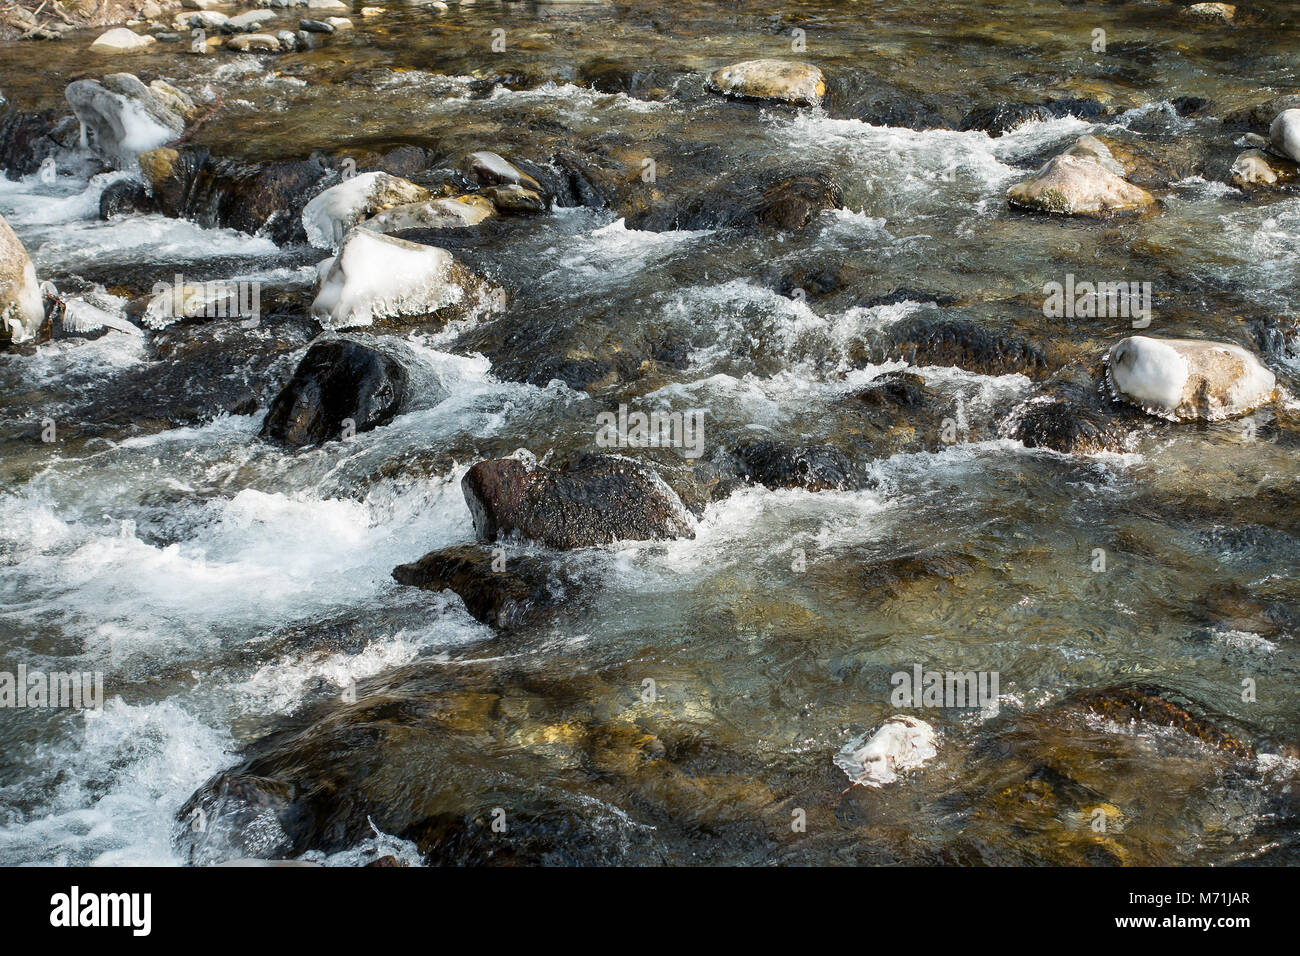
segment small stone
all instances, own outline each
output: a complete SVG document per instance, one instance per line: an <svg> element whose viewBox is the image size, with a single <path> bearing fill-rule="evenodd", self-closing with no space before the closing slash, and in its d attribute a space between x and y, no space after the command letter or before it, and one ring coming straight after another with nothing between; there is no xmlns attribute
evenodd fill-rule
<svg viewBox="0 0 1300 956"><path fill-rule="evenodd" d="M507 184L484 189L482 195L488 199L500 213L508 215L524 215L545 213L548 209L548 204L541 194L535 190L516 184Z"/></svg>
<svg viewBox="0 0 1300 956"><path fill-rule="evenodd" d="M363 7L360 12L361 17L371 17L382 16L385 12L384 8L374 7Z"/></svg>
<svg viewBox="0 0 1300 956"><path fill-rule="evenodd" d="M269 34L241 34L229 38L225 43L226 48L241 52L281 52L280 41L274 36Z"/></svg>
<svg viewBox="0 0 1300 956"><path fill-rule="evenodd" d="M1235 5L1218 2L1200 2L1184 8L1183 14L1190 18L1210 22L1219 22L1228 23L1234 19L1236 10Z"/></svg>
<svg viewBox="0 0 1300 956"><path fill-rule="evenodd" d="M330 34L335 33L335 27L331 24L323 21L311 19L302 19L299 24L299 29L303 31L315 33Z"/></svg>
<svg viewBox="0 0 1300 956"><path fill-rule="evenodd" d="M350 19L343 17L327 17L324 22L332 27L335 31L352 29L353 25Z"/></svg>

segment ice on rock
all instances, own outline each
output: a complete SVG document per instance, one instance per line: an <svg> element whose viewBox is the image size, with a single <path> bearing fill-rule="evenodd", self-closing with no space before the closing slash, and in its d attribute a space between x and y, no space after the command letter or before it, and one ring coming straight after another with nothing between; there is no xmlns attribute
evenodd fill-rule
<svg viewBox="0 0 1300 956"><path fill-rule="evenodd" d="M65 97L80 122L83 144L119 169L131 169L137 166L139 153L157 148L180 137L185 129L184 119L170 108L134 75L120 72L97 80L76 80L66 88Z"/></svg>
<svg viewBox="0 0 1300 956"><path fill-rule="evenodd" d="M1111 349L1106 358L1106 378L1112 397L1136 405L1151 414L1173 420L1197 419L1215 421L1250 411L1273 398L1276 386L1275 376L1251 353L1237 345L1219 342L1183 339L1157 339L1144 336L1131 336L1122 340Z"/></svg>
<svg viewBox="0 0 1300 956"><path fill-rule="evenodd" d="M405 179L382 172L368 172L356 175L324 190L307 203L302 212L302 220L309 242L317 248L337 248L351 229L365 219L389 207L410 203L422 202L430 197L429 191Z"/></svg>
<svg viewBox="0 0 1300 956"><path fill-rule="evenodd" d="M347 235L337 256L323 261L318 267L321 277L320 286L312 307L312 314L326 330L372 325L375 320L392 317L428 314L466 298L466 289L456 281L454 260L447 251L438 247L413 243L364 229L356 229Z"/></svg>
<svg viewBox="0 0 1300 956"><path fill-rule="evenodd" d="M921 767L927 761L937 755L935 731L928 723L910 716L896 715L887 719L873 734L860 736L847 744L834 758L835 764L846 773L853 783L873 787L880 787L896 780L899 773Z"/></svg>
<svg viewBox="0 0 1300 956"><path fill-rule="evenodd" d="M1281 111L1270 126L1270 141L1273 149L1278 153L1293 161L1300 162L1300 108Z"/></svg>

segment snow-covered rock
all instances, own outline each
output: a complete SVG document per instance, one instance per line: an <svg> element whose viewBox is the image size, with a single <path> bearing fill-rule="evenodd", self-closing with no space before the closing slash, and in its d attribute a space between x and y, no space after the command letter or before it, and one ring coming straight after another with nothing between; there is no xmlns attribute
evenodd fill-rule
<svg viewBox="0 0 1300 956"><path fill-rule="evenodd" d="M479 295L485 284L452 258L450 253L438 247L414 243L363 229L355 229L346 236L337 255L319 264L320 284L311 312L325 329L337 329L372 325L379 320L432 314L450 306L469 305L471 298Z"/></svg>
<svg viewBox="0 0 1300 956"><path fill-rule="evenodd" d="M69 84L64 95L81 124L82 143L117 168L127 169L136 168L138 155L177 139L184 132L185 120L135 76L128 73L106 75L100 80L79 80Z"/></svg>
<svg viewBox="0 0 1300 956"><path fill-rule="evenodd" d="M427 200L430 195L428 190L404 179L382 172L369 172L356 175L324 190L305 205L302 214L302 220L309 242L319 248L337 248L348 231L364 220L390 207Z"/></svg>
<svg viewBox="0 0 1300 956"><path fill-rule="evenodd" d="M844 746L834 759L835 764L846 773L853 783L874 787L880 787L896 780L899 773L921 767L927 761L937 755L935 731L927 722L905 715L896 715L887 719L873 734L860 736Z"/></svg>
<svg viewBox="0 0 1300 956"><path fill-rule="evenodd" d="M34 337L44 321L44 301L33 265L24 247L2 216L0 216L0 334L15 343L22 343Z"/></svg>
<svg viewBox="0 0 1300 956"><path fill-rule="evenodd" d="M1151 414L1172 420L1200 420L1215 421L1246 413L1272 399L1276 388L1275 376L1253 354L1238 346L1219 342L1183 339L1156 339L1143 336L1132 336L1122 340L1111 349L1106 359L1106 380L1113 397L1137 406Z"/></svg>

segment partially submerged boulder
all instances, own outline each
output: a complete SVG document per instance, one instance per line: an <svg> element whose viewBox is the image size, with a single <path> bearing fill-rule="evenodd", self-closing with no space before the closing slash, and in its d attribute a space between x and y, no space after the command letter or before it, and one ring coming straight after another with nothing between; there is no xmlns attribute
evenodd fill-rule
<svg viewBox="0 0 1300 956"><path fill-rule="evenodd" d="M349 230L363 221L388 208L410 203L419 203L431 198L428 190L405 179L382 172L369 172L356 175L326 189L306 204L302 211L302 222L309 242L314 246L322 248L338 248Z"/></svg>
<svg viewBox="0 0 1300 956"><path fill-rule="evenodd" d="M1098 159L1088 155L1065 153L1050 160L1028 179L1012 187L1008 192L1008 201L1015 207L1058 215L1105 217L1110 215L1139 213L1154 207L1156 199L1147 191L1126 181L1107 168Z"/></svg>
<svg viewBox="0 0 1300 956"><path fill-rule="evenodd" d="M1273 121L1270 127L1270 142L1273 150L1292 161L1300 162L1300 109L1292 108L1281 111Z"/></svg>
<svg viewBox="0 0 1300 956"><path fill-rule="evenodd" d="M480 540L491 541L514 535L558 549L589 547L625 540L655 540L694 536L688 513L676 493L652 470L632 460L617 456L587 456L556 470L513 459L483 460L469 469L461 483Z"/></svg>
<svg viewBox="0 0 1300 956"><path fill-rule="evenodd" d="M851 485L851 465L845 456L835 448L825 445L797 445L767 440L743 442L730 451L730 456L740 477L773 489L802 488L811 491L843 489Z"/></svg>
<svg viewBox="0 0 1300 956"><path fill-rule="evenodd" d="M45 318L44 302L34 267L23 245L4 219L0 215L0 336L18 345L35 337Z"/></svg>
<svg viewBox="0 0 1300 956"><path fill-rule="evenodd" d="M1237 156L1231 168L1232 180L1235 185L1247 190L1254 189L1285 186L1300 179L1300 169L1295 162L1265 152L1259 149L1250 149L1244 151Z"/></svg>
<svg viewBox="0 0 1300 956"><path fill-rule="evenodd" d="M1153 415L1176 421L1196 420L1216 421L1250 412L1275 397L1276 381L1274 374L1260 363L1257 357L1239 346L1218 342L1184 339L1156 339L1143 336L1133 336L1120 340L1106 356L1106 382L1113 399L1129 402Z"/></svg>
<svg viewBox="0 0 1300 956"><path fill-rule="evenodd" d="M399 584L435 591L449 590L457 593L474 619L501 630L512 630L542 618L571 599L575 591L575 582L551 561L527 554L498 558L493 550L480 545L463 545L433 551L415 562L396 567L391 574Z"/></svg>
<svg viewBox="0 0 1300 956"><path fill-rule="evenodd" d="M500 291L474 275L442 248L411 242L360 228L348 233L337 255L318 264L321 281L310 311L326 330L368 326L380 321L419 317L441 318L443 309L480 305L491 310L501 303Z"/></svg>
<svg viewBox="0 0 1300 956"><path fill-rule="evenodd" d="M295 447L310 445L344 437L349 432L364 432L388 423L398 414L407 396L408 372L397 360L377 350L346 340L333 340L314 344L301 361L290 380L271 403L260 432L261 437Z"/></svg>
<svg viewBox="0 0 1300 956"><path fill-rule="evenodd" d="M806 106L818 106L827 90L822 72L817 67L803 62L772 59L759 59L734 64L717 70L709 75L706 82L710 90L726 95Z"/></svg>
<svg viewBox="0 0 1300 956"><path fill-rule="evenodd" d="M90 44L90 50L95 52L112 53L138 52L148 48L158 41L152 36L138 34L125 27L118 27L107 31Z"/></svg>
<svg viewBox="0 0 1300 956"><path fill-rule="evenodd" d="M132 169L137 168L139 153L157 148L180 137L185 128L184 118L134 75L125 73L107 75L100 80L79 80L69 84L64 95L81 124L83 143L115 168Z"/></svg>

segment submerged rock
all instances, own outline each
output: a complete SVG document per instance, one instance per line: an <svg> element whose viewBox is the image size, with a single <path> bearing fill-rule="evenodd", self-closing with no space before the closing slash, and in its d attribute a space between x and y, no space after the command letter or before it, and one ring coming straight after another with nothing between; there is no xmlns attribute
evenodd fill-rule
<svg viewBox="0 0 1300 956"><path fill-rule="evenodd" d="M889 718L871 735L859 737L849 743L836 755L834 762L849 778L853 784L877 788L897 780L899 773L919 768L937 755L935 731L927 722L905 715L896 715Z"/></svg>
<svg viewBox="0 0 1300 956"><path fill-rule="evenodd" d="M1292 108L1280 112L1273 121L1270 127L1270 142L1273 149L1280 154L1293 161L1300 162L1300 109Z"/></svg>
<svg viewBox="0 0 1300 956"><path fill-rule="evenodd" d="M469 612L476 620L502 630L511 630L531 623L569 601L574 596L575 582L559 570L554 563L534 556L520 555L498 559L493 550L475 545L445 548L428 554L415 562L398 566L391 575L400 584L432 591L451 590L461 598Z"/></svg>
<svg viewBox="0 0 1300 956"><path fill-rule="evenodd" d="M355 432L368 431L388 423L399 413L407 394L408 375L406 369L391 356L351 341L333 340L312 345L286 385L271 403L259 434L264 438L295 447L305 446L343 437L346 429Z"/></svg>
<svg viewBox="0 0 1300 956"><path fill-rule="evenodd" d="M1053 158L1028 179L1012 187L1007 193L1011 206L1058 215L1089 216L1105 216L1123 213L1138 213L1149 209L1156 204L1151 194L1119 177L1093 158L1068 153Z"/></svg>
<svg viewBox="0 0 1300 956"><path fill-rule="evenodd" d="M431 198L428 190L405 179L382 172L369 172L356 175L326 189L307 203L302 212L302 221L309 243L320 248L338 248L347 232L363 221L388 208L411 203L419 203Z"/></svg>
<svg viewBox="0 0 1300 956"><path fill-rule="evenodd" d="M184 118L166 104L158 95L132 74L120 73L106 76L99 80L78 80L68 85L65 96L81 124L83 138L92 151L117 168L135 169L140 153L157 148L179 137L185 129Z"/></svg>
<svg viewBox="0 0 1300 956"><path fill-rule="evenodd" d="M321 280L310 314L326 329L369 326L379 321L413 317L440 317L442 310L457 306L495 308L501 301L500 292L471 273L442 248L411 242L360 228L348 233L337 255L318 264Z"/></svg>
<svg viewBox="0 0 1300 956"><path fill-rule="evenodd" d="M707 86L713 91L727 95L807 106L818 106L827 89L821 70L807 63L774 59L761 59L738 63L717 70L707 76Z"/></svg>
<svg viewBox="0 0 1300 956"><path fill-rule="evenodd" d="M15 344L26 342L35 336L45 319L44 302L34 267L24 247L2 216L0 216L0 335Z"/></svg>
<svg viewBox="0 0 1300 956"><path fill-rule="evenodd" d="M1106 356L1106 381L1113 399L1126 401L1154 415L1176 421L1194 420L1215 421L1249 412L1274 398L1276 383L1275 376L1252 354L1239 346L1209 341L1182 339L1155 339L1143 336L1133 336L1120 340Z"/></svg>
<svg viewBox="0 0 1300 956"><path fill-rule="evenodd" d="M469 469L461 483L480 540L493 541L513 534L558 549L589 547L624 540L654 540L694 536L687 512L679 497L654 471L629 459L615 456L587 456L558 469L530 465L515 459L499 459L480 462Z"/></svg>

